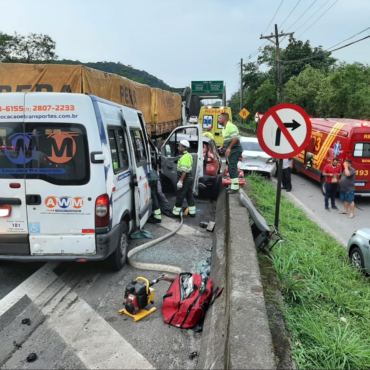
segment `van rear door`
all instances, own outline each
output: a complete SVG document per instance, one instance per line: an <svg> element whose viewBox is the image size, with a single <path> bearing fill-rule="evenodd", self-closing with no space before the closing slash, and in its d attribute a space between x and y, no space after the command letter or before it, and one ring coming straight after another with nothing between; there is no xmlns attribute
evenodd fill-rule
<svg viewBox="0 0 370 370"><path fill-rule="evenodd" d="M151 190L149 184L150 154L149 145L144 122L142 116L133 110L122 108L122 116L128 137L128 141L131 155L131 164L133 175L133 183L135 207L136 226L141 229L145 224L152 212Z"/></svg>
<svg viewBox="0 0 370 370"><path fill-rule="evenodd" d="M104 174L102 170L102 164L91 165L89 151L95 151L102 148L99 144L99 133L91 99L83 95L50 93L28 93L25 97L25 108L28 113L25 119L25 133L30 136L30 147L33 151L30 160L25 164L26 170L26 194L27 210L30 238L31 255L91 255L96 254L95 236L95 203L97 198L106 192Z"/></svg>
<svg viewBox="0 0 370 370"><path fill-rule="evenodd" d="M28 230L26 204L25 171L25 163L29 162L32 155L32 147L29 136L24 133L24 93L13 93L11 94L0 94L0 182L1 186L0 203L0 254L29 254L28 241Z"/></svg>

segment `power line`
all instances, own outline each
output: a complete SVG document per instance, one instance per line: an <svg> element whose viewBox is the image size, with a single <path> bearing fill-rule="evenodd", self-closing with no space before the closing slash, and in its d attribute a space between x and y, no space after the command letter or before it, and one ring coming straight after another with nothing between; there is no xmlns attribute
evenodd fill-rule
<svg viewBox="0 0 370 370"><path fill-rule="evenodd" d="M370 38L370 35L368 35L368 36L345 45L337 48L330 51L326 50L322 53L314 56L300 59L294 60L290 60L286 61L282 60L281 62L285 64L293 63L307 60L316 58L322 56L329 53L330 54L341 49L345 48L354 44L362 41L366 39Z"/></svg>
<svg viewBox="0 0 370 370"><path fill-rule="evenodd" d="M290 16L302 0L299 0L298 2L293 9L286 18L280 26L281 29L282 27L285 23L286 21Z"/></svg>
<svg viewBox="0 0 370 370"><path fill-rule="evenodd" d="M266 30L261 34L264 34L269 27L273 21L280 8L284 1L285 0L282 0L279 6L272 19L266 28Z"/></svg>
<svg viewBox="0 0 370 370"><path fill-rule="evenodd" d="M365 29L350 37L344 40L339 43L338 43L327 49L327 51L328 51L338 45L342 44L344 42L349 40L362 33L369 29L370 29L370 27L369 27Z"/></svg>
<svg viewBox="0 0 370 370"><path fill-rule="evenodd" d="M300 28L299 26L295 31L296 32L300 29L310 20L326 5L330 0L327 0L324 4L323 6L322 6L309 18L301 25L300 24Z"/></svg>
<svg viewBox="0 0 370 370"><path fill-rule="evenodd" d="M260 48L261 50L268 42L267 40L265 43L260 46L257 50L250 54L249 58L247 59L249 60L253 58L260 52Z"/></svg>
<svg viewBox="0 0 370 370"><path fill-rule="evenodd" d="M311 7L315 4L317 0L314 0L313 2L300 17L287 29L290 29L304 16Z"/></svg>
<svg viewBox="0 0 370 370"><path fill-rule="evenodd" d="M260 51L268 42L267 40L263 45L262 45L256 50L250 54L248 60L249 60L255 57ZM288 15L283 22L280 27L281 28L293 12L297 7L302 0L298 0L297 4L296 4L292 10ZM280 6L281 6L283 1L282 1L277 11L279 10ZM273 20L277 13L278 12L276 12L272 20ZM269 26L268 26L265 31L267 30ZM269 25L273 22L271 21Z"/></svg>
<svg viewBox="0 0 370 370"><path fill-rule="evenodd" d="M300 37L314 25L317 21L331 9L338 1L339 0L336 0L321 16L313 23L302 33L297 37Z"/></svg>
<svg viewBox="0 0 370 370"><path fill-rule="evenodd" d="M314 0L313 2L302 14L288 29L290 29L305 15L316 2L318 0ZM285 37L281 40L281 44L285 39L286 37Z"/></svg>

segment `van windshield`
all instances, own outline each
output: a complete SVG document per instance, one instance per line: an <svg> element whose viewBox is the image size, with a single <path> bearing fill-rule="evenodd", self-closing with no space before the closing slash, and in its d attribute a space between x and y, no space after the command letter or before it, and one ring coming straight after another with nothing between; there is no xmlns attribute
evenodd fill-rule
<svg viewBox="0 0 370 370"><path fill-rule="evenodd" d="M1 123L0 128L0 178L14 178L37 179L43 180L56 185L82 185L88 183L90 176L90 172L89 155L86 130L84 126L78 124L56 123L25 123L25 130L23 131L23 123Z"/></svg>

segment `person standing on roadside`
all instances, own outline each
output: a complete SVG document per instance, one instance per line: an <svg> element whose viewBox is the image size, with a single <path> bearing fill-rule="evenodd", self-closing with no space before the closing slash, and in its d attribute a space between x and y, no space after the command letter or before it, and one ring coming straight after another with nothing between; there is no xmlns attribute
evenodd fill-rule
<svg viewBox="0 0 370 370"><path fill-rule="evenodd" d="M228 170L230 175L231 185L230 189L226 192L229 194L233 194L238 193L239 189L239 173L237 167L238 162L243 150L239 139L240 135L237 126L229 122L229 113L222 113L219 117L219 123L225 128L222 130L223 140L223 144L220 149L220 151L226 150L225 154L227 158L228 164Z"/></svg>
<svg viewBox="0 0 370 370"><path fill-rule="evenodd" d="M344 211L341 211L340 214L348 214L348 207L350 207L350 215L348 216L351 220L354 216L354 202L355 180L356 170L352 166L352 161L348 159L343 164L344 169L342 177L340 181L340 198L344 203Z"/></svg>
<svg viewBox="0 0 370 370"><path fill-rule="evenodd" d="M182 209L182 205L185 198L186 198L188 205L189 211L189 215L194 218L196 214L196 210L195 203L193 193L193 186L194 182L192 172L193 159L192 155L188 151L190 145L187 140L181 140L178 147L179 151L182 155L178 162L177 167L177 177L178 181L177 186L176 202L172 212L174 216L179 217Z"/></svg>
<svg viewBox="0 0 370 370"><path fill-rule="evenodd" d="M287 159L284 159L283 161L282 176L282 189L286 189L287 192L290 192L292 190L291 179L291 171L293 167L293 159L291 158Z"/></svg>
<svg viewBox="0 0 370 370"><path fill-rule="evenodd" d="M323 174L325 177L325 210L330 212L329 205L329 197L331 201L331 208L335 210L339 210L338 209L335 204L335 199L339 181L339 179L342 173L342 168L339 162L339 158L334 158L331 164L326 165L323 170Z"/></svg>

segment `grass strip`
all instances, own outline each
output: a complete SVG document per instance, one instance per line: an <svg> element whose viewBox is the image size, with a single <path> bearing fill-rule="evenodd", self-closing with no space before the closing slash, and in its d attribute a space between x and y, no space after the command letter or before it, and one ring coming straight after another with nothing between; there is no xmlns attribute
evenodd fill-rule
<svg viewBox="0 0 370 370"><path fill-rule="evenodd" d="M279 231L286 241L275 247L272 256L272 261L279 279L280 288L285 302L287 326L291 334L293 356L299 369L357 369L370 368L370 281L350 264L346 250L336 240L319 228L317 224L308 219L302 210L282 196L280 208ZM254 192L247 192L251 199L257 201L260 213L264 216L268 224L274 224L276 191L271 182L257 175L246 177Z"/></svg>

